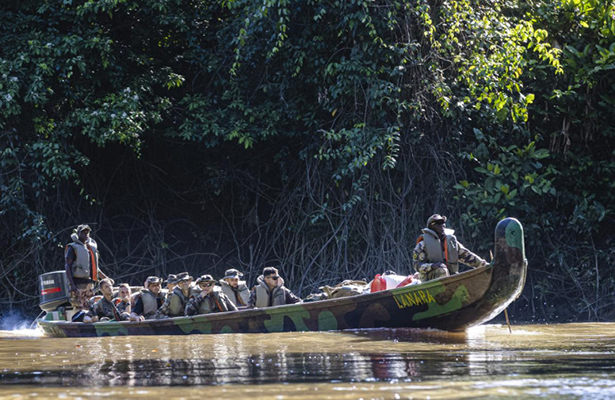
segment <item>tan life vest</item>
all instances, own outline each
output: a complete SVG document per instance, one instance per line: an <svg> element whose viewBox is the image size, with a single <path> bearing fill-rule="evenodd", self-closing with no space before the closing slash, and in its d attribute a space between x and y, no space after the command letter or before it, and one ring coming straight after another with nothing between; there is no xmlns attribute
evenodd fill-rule
<svg viewBox="0 0 615 400"><path fill-rule="evenodd" d="M452 234L445 234L444 252L441 243L435 232L427 228L423 230L424 234L422 235L428 257L428 262L442 262L446 264L449 270L450 274L457 274L459 270L459 266L458 261L459 257L457 241L456 237Z"/></svg>
<svg viewBox="0 0 615 400"><path fill-rule="evenodd" d="M269 299L270 293L265 283L262 281L255 287L256 293L256 302L255 307L262 308L269 307ZM271 306L275 306L282 305L286 304L285 299L285 293L281 286L276 286L273 290L272 298L272 302Z"/></svg>
<svg viewBox="0 0 615 400"><path fill-rule="evenodd" d="M156 297L152 292L146 289L142 289L140 294L143 304L143 314L142 314L145 319L150 319L154 318L155 314L158 309L158 305Z"/></svg>
<svg viewBox="0 0 615 400"><path fill-rule="evenodd" d="M188 299L184 295L182 291L179 287L175 287L173 291L170 299L169 310L169 317L181 316L185 315L185 307Z"/></svg>
<svg viewBox="0 0 615 400"><path fill-rule="evenodd" d="M98 252L89 245L87 245L76 239L74 242L67 244L65 251L65 257L69 246L74 250L76 259L73 262L71 266L72 270L73 278L90 279L94 281L98 281Z"/></svg>
<svg viewBox="0 0 615 400"><path fill-rule="evenodd" d="M205 314L210 313L214 310L216 305L220 312L228 311L228 308L225 302L220 296L222 292L220 289L214 288L213 296L207 296L201 303L199 307L198 314Z"/></svg>
<svg viewBox="0 0 615 400"><path fill-rule="evenodd" d="M223 293L238 307L247 305L249 300L250 292L246 285L244 281L240 281L238 287L237 291L233 290L230 284L223 280L219 281Z"/></svg>

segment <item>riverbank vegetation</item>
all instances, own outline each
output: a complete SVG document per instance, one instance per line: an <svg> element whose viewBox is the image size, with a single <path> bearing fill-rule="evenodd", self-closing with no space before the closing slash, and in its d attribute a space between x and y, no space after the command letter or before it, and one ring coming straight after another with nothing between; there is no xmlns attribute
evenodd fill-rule
<svg viewBox="0 0 615 400"><path fill-rule="evenodd" d="M464 0L304 1L270 0L101 0L7 0L0 14L0 295L6 308L37 314L37 274L63 268L63 249L75 225L88 222L98 243L104 270L118 281L140 284L146 276L181 272L222 274L230 266L243 270L252 283L265 265L279 265L290 288L303 295L347 278L368 278L387 269L409 274L413 245L429 214L446 214L460 241L486 258L492 245L494 224L507 215L524 223L530 274L523 295L511 308L516 319L539 321L612 320L615 316L615 245L614 241L615 155L615 12L611 1L593 0Z"/></svg>

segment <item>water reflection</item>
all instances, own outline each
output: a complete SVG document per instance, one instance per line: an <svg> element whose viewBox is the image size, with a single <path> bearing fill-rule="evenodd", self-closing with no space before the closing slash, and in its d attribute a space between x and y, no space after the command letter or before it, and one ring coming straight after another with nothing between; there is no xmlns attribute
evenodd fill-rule
<svg viewBox="0 0 615 400"><path fill-rule="evenodd" d="M181 386L226 386L239 384L246 388L256 385L307 385L344 383L384 383L405 385L421 383L443 388L461 382L471 382L481 391L497 386L509 388L521 381L529 391L535 380L578 380L583 377L591 377L591 384L599 384L604 387L615 382L615 324L581 325L575 326L533 326L516 328L510 335L506 327L492 326L475 328L463 333L403 329L393 330L389 329L335 333L310 333L197 335L182 337L118 337L71 339L14 339L0 333L0 383L17 387L32 385L47 387L96 388Z"/></svg>
<svg viewBox="0 0 615 400"><path fill-rule="evenodd" d="M447 369L440 364L448 361L448 357L430 360L424 351L426 346L463 343L463 335L448 336L442 332L428 332L392 330L376 330L328 334L230 335L171 337L123 337L92 339L46 339L28 342L29 351L38 351L41 362L32 363L16 354L20 361L11 368L5 367L1 376L2 383L100 387L108 386L215 385L237 383L247 384L256 383L260 384L334 381L349 382L402 380L440 373ZM398 349L388 349L392 345L404 344L411 344L415 351L400 353Z"/></svg>
<svg viewBox="0 0 615 400"><path fill-rule="evenodd" d="M474 338L480 337L484 338L484 330L477 330L465 332L448 332L432 329L400 328L396 329L376 329L354 330L345 331L340 333L355 336L357 341L363 339L366 341L381 341L406 342L430 344L466 344L471 332Z"/></svg>

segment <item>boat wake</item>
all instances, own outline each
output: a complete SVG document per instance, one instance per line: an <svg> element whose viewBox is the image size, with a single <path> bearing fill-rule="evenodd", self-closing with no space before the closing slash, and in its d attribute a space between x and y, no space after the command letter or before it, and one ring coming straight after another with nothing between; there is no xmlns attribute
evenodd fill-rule
<svg viewBox="0 0 615 400"><path fill-rule="evenodd" d="M7 339L37 338L44 336L43 330L35 326L32 321L26 320L23 315L15 312L13 312L3 315L0 319L0 338Z"/></svg>
<svg viewBox="0 0 615 400"><path fill-rule="evenodd" d="M44 332L39 328L35 329L26 329L4 330L0 330L0 339L20 339L35 338L39 338L44 336Z"/></svg>

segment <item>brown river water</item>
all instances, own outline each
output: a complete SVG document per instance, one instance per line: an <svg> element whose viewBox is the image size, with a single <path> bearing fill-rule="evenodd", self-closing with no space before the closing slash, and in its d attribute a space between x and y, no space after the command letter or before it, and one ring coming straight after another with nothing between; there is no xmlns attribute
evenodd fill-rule
<svg viewBox="0 0 615 400"><path fill-rule="evenodd" d="M615 322L547 325L512 325L512 335L505 325L487 325L473 328L464 333L448 333L434 330L392 329L318 333L244 334L59 339L45 338L36 330L0 331L0 398L19 398L186 399L192 398L275 399L497 399L514 398L615 399Z"/></svg>

